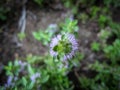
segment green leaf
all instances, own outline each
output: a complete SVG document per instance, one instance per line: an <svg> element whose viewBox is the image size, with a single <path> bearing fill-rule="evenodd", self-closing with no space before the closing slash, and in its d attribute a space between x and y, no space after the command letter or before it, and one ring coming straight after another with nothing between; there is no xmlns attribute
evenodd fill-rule
<svg viewBox="0 0 120 90"><path fill-rule="evenodd" d="M91 49L94 51L99 51L100 49L100 44L96 42L93 42L91 45Z"/></svg>
<svg viewBox="0 0 120 90"><path fill-rule="evenodd" d="M25 77L22 77L22 83L25 87L27 85L27 81Z"/></svg>
<svg viewBox="0 0 120 90"><path fill-rule="evenodd" d="M22 41L26 36L26 34L24 33L18 33L18 38Z"/></svg>
<svg viewBox="0 0 120 90"><path fill-rule="evenodd" d="M36 40L40 40L41 39L39 34L37 33L39 32L33 32L33 35Z"/></svg>
<svg viewBox="0 0 120 90"><path fill-rule="evenodd" d="M43 76L41 83L45 83L49 80L50 76L48 75L44 77Z"/></svg>
<svg viewBox="0 0 120 90"><path fill-rule="evenodd" d="M14 65L17 66L19 65L18 61L16 60L15 59Z"/></svg>
<svg viewBox="0 0 120 90"><path fill-rule="evenodd" d="M32 90L34 86L34 84L35 83L31 82L28 87L29 90Z"/></svg>
<svg viewBox="0 0 120 90"><path fill-rule="evenodd" d="M29 65L28 66L28 71L31 76L32 74L33 76L34 72L33 68Z"/></svg>

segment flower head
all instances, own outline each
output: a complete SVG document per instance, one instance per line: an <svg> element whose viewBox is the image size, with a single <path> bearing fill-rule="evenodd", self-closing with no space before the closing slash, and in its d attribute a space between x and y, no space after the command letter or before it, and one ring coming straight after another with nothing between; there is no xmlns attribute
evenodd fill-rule
<svg viewBox="0 0 120 90"><path fill-rule="evenodd" d="M56 57L62 57L63 60L71 59L75 54L75 53L78 49L78 44L76 40L74 35L72 34L65 34L63 35L58 35L52 39L50 46L50 52L51 56Z"/></svg>

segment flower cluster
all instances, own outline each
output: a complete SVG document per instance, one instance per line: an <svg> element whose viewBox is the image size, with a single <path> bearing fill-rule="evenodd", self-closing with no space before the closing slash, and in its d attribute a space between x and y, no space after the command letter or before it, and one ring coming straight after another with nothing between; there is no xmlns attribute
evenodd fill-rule
<svg viewBox="0 0 120 90"><path fill-rule="evenodd" d="M62 57L62 61L63 60L71 59L75 54L75 53L78 49L78 45L77 40L76 40L74 35L72 34L66 34L62 35L58 35L52 39L50 46L50 52L51 56L55 57L59 57L57 56Z"/></svg>
<svg viewBox="0 0 120 90"><path fill-rule="evenodd" d="M25 71L25 66L26 68L29 64L26 62L24 62L20 60L17 61L16 60L12 66L13 67L19 67L17 68L16 69L16 74L14 75L9 75L7 79L7 81L5 85L6 88L10 87L14 87L15 85L15 84L19 78L19 73L20 73L24 71Z"/></svg>

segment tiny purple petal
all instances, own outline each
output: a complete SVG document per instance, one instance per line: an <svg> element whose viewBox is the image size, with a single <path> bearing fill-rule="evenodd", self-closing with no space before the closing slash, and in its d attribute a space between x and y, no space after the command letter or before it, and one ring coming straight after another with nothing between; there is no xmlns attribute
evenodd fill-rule
<svg viewBox="0 0 120 90"><path fill-rule="evenodd" d="M35 82L36 80L36 78L40 77L40 73L36 73L34 74L30 77L30 78L32 82Z"/></svg>
<svg viewBox="0 0 120 90"><path fill-rule="evenodd" d="M9 87L12 86L12 82L13 78L12 76L9 76L7 80L7 84L6 82L5 87Z"/></svg>
<svg viewBox="0 0 120 90"><path fill-rule="evenodd" d="M27 64L29 63L23 62L20 60L18 62L20 66L19 72L20 70L20 72L24 70L25 66L29 65Z"/></svg>
<svg viewBox="0 0 120 90"><path fill-rule="evenodd" d="M53 56L57 56L59 54L52 49L58 44L61 39L61 35L57 35L57 36L53 38L51 43L50 46L50 54Z"/></svg>

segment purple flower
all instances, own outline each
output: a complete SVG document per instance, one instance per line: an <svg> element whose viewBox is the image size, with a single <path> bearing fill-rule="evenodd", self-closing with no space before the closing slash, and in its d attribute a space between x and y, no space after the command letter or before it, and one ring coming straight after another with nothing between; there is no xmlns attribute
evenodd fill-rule
<svg viewBox="0 0 120 90"><path fill-rule="evenodd" d="M63 35L58 35L52 39L50 46L50 52L51 56L55 57L59 55L61 55L61 53L65 53L64 54L62 57L63 60L71 59L75 54L75 53L78 49L78 45L77 40L76 40L74 35L72 34L65 34L62 36Z"/></svg>
<svg viewBox="0 0 120 90"><path fill-rule="evenodd" d="M13 76L9 76L7 80L7 83L5 85L6 89L8 87L14 86L13 80Z"/></svg>
<svg viewBox="0 0 120 90"><path fill-rule="evenodd" d="M32 82L35 82L36 80L36 78L40 77L40 73L36 73L34 74L30 77L30 78Z"/></svg>
<svg viewBox="0 0 120 90"><path fill-rule="evenodd" d="M19 59L18 63L20 67L19 72L23 71L28 64L29 63L23 62L20 60Z"/></svg>
<svg viewBox="0 0 120 90"><path fill-rule="evenodd" d="M7 85L9 86L13 83L12 82L13 77L11 76L9 76L7 81Z"/></svg>

